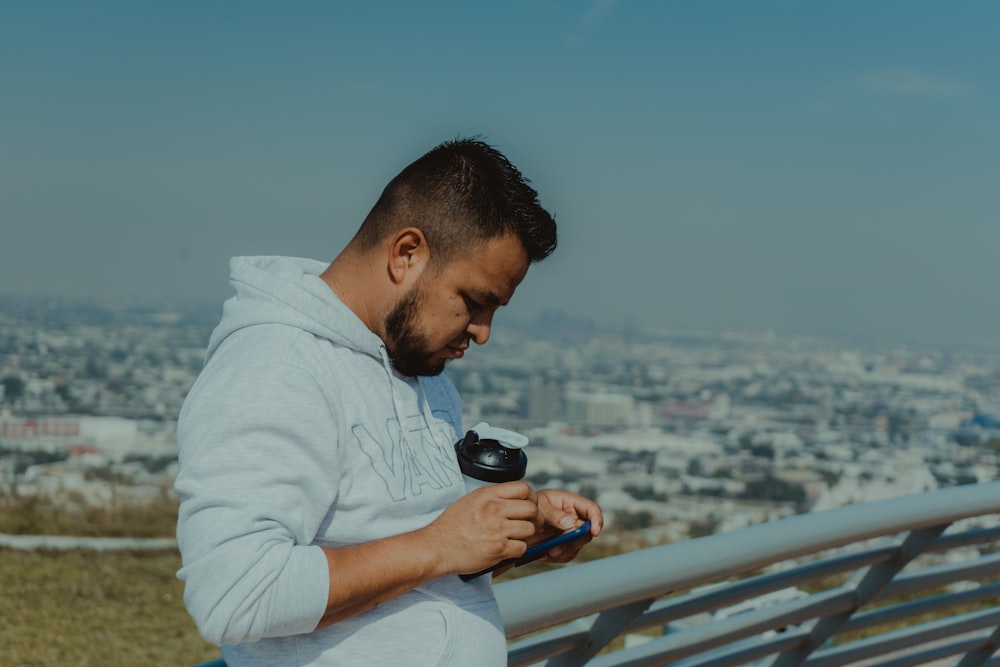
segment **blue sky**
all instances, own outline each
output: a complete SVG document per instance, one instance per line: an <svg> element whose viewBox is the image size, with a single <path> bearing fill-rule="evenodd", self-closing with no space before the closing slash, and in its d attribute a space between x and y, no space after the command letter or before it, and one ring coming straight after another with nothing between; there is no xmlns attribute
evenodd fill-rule
<svg viewBox="0 0 1000 667"><path fill-rule="evenodd" d="M350 237L388 179L407 163L443 139L478 133L499 146L533 182L560 225L560 249L531 271L510 309L521 316L552 306L600 321L691 328L869 336L892 341L1000 340L997 258L1000 238L1000 3L851 1L669 2L514 0L494 3L146 2L39 2L7 4L0 25L0 292L150 299L226 298L228 257L243 254L291 254L330 260Z"/></svg>

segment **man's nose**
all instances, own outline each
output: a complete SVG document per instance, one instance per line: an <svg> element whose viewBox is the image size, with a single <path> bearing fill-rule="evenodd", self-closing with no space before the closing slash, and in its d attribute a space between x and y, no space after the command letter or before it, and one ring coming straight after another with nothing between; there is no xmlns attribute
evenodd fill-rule
<svg viewBox="0 0 1000 667"><path fill-rule="evenodd" d="M473 341L479 345L484 345L490 337L492 321L492 313L491 315L478 317L471 320L467 328L467 331Z"/></svg>

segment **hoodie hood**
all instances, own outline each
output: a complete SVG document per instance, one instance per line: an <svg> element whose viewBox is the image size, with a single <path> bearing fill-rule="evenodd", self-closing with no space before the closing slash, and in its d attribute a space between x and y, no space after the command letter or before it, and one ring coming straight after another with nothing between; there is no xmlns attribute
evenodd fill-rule
<svg viewBox="0 0 1000 667"><path fill-rule="evenodd" d="M381 360L382 342L334 293L320 276L327 265L317 260L285 257L235 257L230 260L230 283L237 293L224 303L222 319L212 334L209 342L206 359L211 357L223 340L240 329L260 324L282 324L301 329Z"/></svg>

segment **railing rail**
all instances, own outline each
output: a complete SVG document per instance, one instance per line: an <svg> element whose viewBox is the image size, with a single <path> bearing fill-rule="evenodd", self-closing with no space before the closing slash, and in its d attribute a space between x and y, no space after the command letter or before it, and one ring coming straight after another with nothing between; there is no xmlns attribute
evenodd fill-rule
<svg viewBox="0 0 1000 667"><path fill-rule="evenodd" d="M880 665L916 665L953 656L959 666L1000 665L1000 658L992 658L1000 646L1000 573L1000 554L989 553L1000 536L1000 482L991 482L797 516L728 533L634 552L498 584L495 588L509 638L509 665L592 666L649 665L717 666L747 664L833 666L880 658ZM791 587L812 589L812 593L719 619L719 611ZM618 637L651 628L662 629L662 634L637 646L602 651ZM717 584L731 577L743 577L730 583Z"/></svg>

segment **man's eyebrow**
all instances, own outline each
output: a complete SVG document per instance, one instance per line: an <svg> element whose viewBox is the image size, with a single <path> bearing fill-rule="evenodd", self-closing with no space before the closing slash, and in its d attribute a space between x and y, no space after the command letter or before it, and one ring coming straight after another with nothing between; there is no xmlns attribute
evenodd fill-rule
<svg viewBox="0 0 1000 667"><path fill-rule="evenodd" d="M491 291L470 290L469 293L474 300L485 305L498 307L507 305L510 300L504 301L498 295Z"/></svg>

